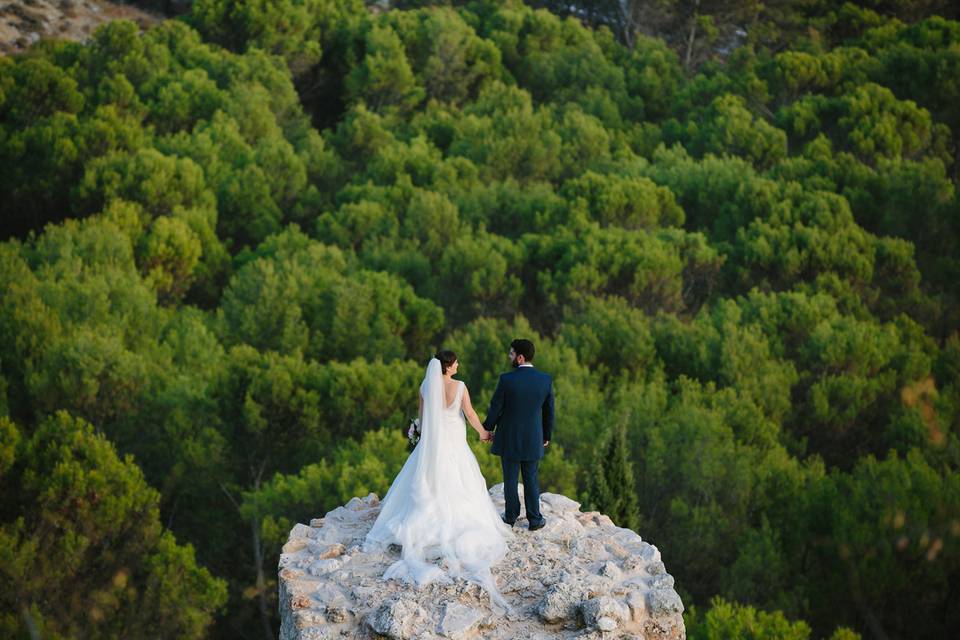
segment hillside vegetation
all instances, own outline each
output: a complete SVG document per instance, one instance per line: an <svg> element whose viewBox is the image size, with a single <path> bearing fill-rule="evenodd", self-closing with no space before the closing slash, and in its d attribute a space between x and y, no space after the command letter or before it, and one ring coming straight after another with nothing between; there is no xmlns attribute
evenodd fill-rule
<svg viewBox="0 0 960 640"><path fill-rule="evenodd" d="M917 0L751 4L667 1L643 31L624 29L605 4L573 5L581 19L507 0L371 11L358 0L196 0L189 12L144 31L125 19L99 27L88 43L45 40L0 65L0 510L0 637L275 638L278 553L291 527L361 494L384 493L408 454L405 430L427 358L440 346L456 350L476 407L485 408L514 336L534 339L537 365L556 377L557 427L540 472L544 490L575 496L657 544L676 578L691 639L946 638L960 634L960 155L960 26L951 3ZM499 460L470 438L488 483L500 482Z"/></svg>

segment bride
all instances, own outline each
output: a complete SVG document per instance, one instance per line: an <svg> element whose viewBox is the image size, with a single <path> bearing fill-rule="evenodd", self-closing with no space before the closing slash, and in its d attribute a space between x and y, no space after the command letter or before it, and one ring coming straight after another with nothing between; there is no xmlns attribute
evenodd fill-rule
<svg viewBox="0 0 960 640"><path fill-rule="evenodd" d="M490 568L503 558L507 550L507 540L514 537L510 527L502 521L489 495L484 477L466 439L464 416L485 441L490 437L477 416L464 383L452 378L459 366L453 351L440 351L429 362L420 390L421 437L382 500L380 513L364 541L364 551L383 550L390 544L401 545L401 558L385 570L384 579L397 578L411 583L450 582L452 577L461 577L478 583L487 591L494 606L507 611L511 609L497 589ZM445 569L434 560L441 560Z"/></svg>

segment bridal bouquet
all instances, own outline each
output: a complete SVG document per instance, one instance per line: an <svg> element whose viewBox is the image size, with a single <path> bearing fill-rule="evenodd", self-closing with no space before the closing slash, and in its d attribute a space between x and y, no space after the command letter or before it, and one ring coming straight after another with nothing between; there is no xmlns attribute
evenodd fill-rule
<svg viewBox="0 0 960 640"><path fill-rule="evenodd" d="M416 418L411 421L408 431L407 436L409 441L415 446L418 442L420 438L420 418Z"/></svg>

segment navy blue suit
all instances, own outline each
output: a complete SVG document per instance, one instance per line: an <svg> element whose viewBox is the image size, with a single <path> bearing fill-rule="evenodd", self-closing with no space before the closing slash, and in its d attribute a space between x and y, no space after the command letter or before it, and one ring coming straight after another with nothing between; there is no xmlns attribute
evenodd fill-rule
<svg viewBox="0 0 960 640"><path fill-rule="evenodd" d="M529 525L539 525L544 521L539 508L538 464L544 455L544 442L551 439L554 423L554 398L552 377L531 367L521 366L501 375L491 400L484 427L494 433L491 452L501 457L504 477L505 511L504 517L512 523L519 515L520 507L517 486L518 476L522 473L524 488L524 505Z"/></svg>

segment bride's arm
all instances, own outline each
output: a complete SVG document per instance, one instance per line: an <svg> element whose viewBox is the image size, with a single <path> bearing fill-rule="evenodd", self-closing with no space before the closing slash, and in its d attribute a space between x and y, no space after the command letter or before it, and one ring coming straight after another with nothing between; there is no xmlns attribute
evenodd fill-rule
<svg viewBox="0 0 960 640"><path fill-rule="evenodd" d="M486 436L489 432L483 426L471 403L468 389L464 383L464 388L462 402L462 410L469 423L481 436Z"/></svg>
<svg viewBox="0 0 960 640"><path fill-rule="evenodd" d="M423 397L422 392L418 394L418 419L422 425L423 409Z"/></svg>

